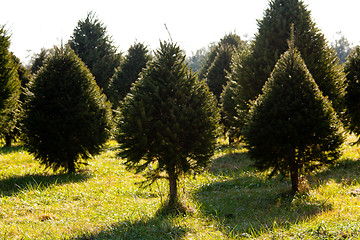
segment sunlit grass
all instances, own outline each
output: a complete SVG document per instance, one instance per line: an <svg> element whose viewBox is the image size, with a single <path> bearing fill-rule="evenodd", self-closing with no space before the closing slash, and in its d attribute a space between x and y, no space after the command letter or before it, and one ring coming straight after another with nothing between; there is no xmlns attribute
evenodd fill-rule
<svg viewBox="0 0 360 240"><path fill-rule="evenodd" d="M212 163L206 172L197 176L187 176L179 181L179 193L184 204L195 211L183 216L161 216L157 212L168 196L167 181L160 181L148 188L139 188L138 183L144 178L125 169L122 159L116 157L116 142L110 141L101 155L89 160L89 164L75 174L54 173L50 170L46 170L28 153L19 146L11 148L0 148L0 239L229 239L356 239L360 232L360 218L359 147L350 142L344 147L343 156L333 167L315 172L307 176L308 186L304 193L293 196L289 191L291 187L289 181L278 176L269 180L266 174L255 170L245 148L240 144L229 148L221 141L222 146L217 150Z"/></svg>

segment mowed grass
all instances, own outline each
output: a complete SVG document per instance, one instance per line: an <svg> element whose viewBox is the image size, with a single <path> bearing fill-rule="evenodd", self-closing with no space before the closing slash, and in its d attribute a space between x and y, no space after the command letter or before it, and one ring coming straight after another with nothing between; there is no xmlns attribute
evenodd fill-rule
<svg viewBox="0 0 360 240"><path fill-rule="evenodd" d="M89 165L83 167L75 174L54 173L50 170L46 170L29 154L20 145L10 148L0 147L0 239L192 239L360 239L360 174L359 147L350 143L345 146L343 156L334 166L309 174L302 180L303 192L293 196L289 191L291 187L288 179L278 176L269 180L266 174L255 170L245 148L240 145L230 147L219 147L209 168L201 175L184 177L179 184L179 192L183 201L193 212L183 216L161 216L158 211L166 200L168 190L166 181L160 181L148 188L140 188L138 183L143 180L142 176L127 171L122 164L123 160L116 156L116 142L110 140L101 155L89 160Z"/></svg>

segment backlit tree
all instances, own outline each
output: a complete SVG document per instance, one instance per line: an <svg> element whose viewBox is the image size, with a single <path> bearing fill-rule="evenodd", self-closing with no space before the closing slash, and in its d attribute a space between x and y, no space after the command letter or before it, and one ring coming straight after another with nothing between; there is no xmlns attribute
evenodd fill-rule
<svg viewBox="0 0 360 240"><path fill-rule="evenodd" d="M274 173L279 172L284 175L290 173L293 192L297 192L299 185L299 175L312 170L325 164L330 164L339 157L340 153L339 149L343 141L341 130L341 125L329 100L322 95L300 54L292 45L280 58L264 87L263 92L256 100L250 110L243 132L249 151L250 156L255 160L255 166L261 170L272 169Z"/></svg>
<svg viewBox="0 0 360 240"><path fill-rule="evenodd" d="M24 107L23 131L25 135L24 140L27 148L42 164L55 170L60 169L64 169L71 173L76 170L77 165L85 162L87 158L100 152L101 148L109 137L111 126L111 115L110 104L106 101L106 97L97 85L92 75L78 56L68 47L56 47L53 54L49 56L44 67L40 69L34 80L31 84L27 93L27 100Z"/></svg>
<svg viewBox="0 0 360 240"><path fill-rule="evenodd" d="M122 150L121 154L126 160L126 165L137 170L139 172L147 170L146 176L150 183L165 176L169 182L169 198L168 207L175 211L179 204L177 186L178 179L184 174L201 172L208 164L215 148L217 133L217 126L219 118L219 112L216 105L216 100L203 81L199 81L189 70L185 62L185 58L178 46L172 43L162 42L160 48L155 53L155 58L141 74L139 79L132 88L130 93L126 97L121 108L122 112L118 127L119 131L117 138Z"/></svg>
<svg viewBox="0 0 360 240"><path fill-rule="evenodd" d="M249 111L250 102L257 98L281 54L285 52L288 48L287 41L290 37L290 30L292 25L294 25L294 36L297 48L306 64L307 67L323 94L329 98L332 102L334 109L341 115L344 109L345 81L345 75L343 71L342 66L338 64L338 59L335 52L328 44L324 36L315 25L303 1L297 0L272 0L268 9L265 11L264 16L258 23L259 29L251 48L247 57L243 58L239 61L233 63L238 65L236 73L231 73L230 80L236 82L236 94L237 110L243 113Z"/></svg>

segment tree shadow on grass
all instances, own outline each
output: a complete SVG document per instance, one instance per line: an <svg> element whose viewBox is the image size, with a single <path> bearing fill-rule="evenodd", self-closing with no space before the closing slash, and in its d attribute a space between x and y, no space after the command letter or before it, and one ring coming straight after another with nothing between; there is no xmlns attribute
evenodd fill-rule
<svg viewBox="0 0 360 240"><path fill-rule="evenodd" d="M172 223L171 218L165 217L155 216L154 218L137 220L135 221L126 221L114 224L107 229L97 233L90 233L74 238L74 240L96 240L119 239L152 239L167 240L182 239L186 234L189 230L185 228L178 226L174 226Z"/></svg>
<svg viewBox="0 0 360 240"><path fill-rule="evenodd" d="M85 171L80 171L80 172L69 174L62 173L56 174L32 174L16 176L11 176L7 178L0 180L0 196L10 196L14 195L19 192L25 191L29 191L35 189L41 189L46 188L52 185L60 185L72 182L81 182L86 180L90 178L91 174Z"/></svg>
<svg viewBox="0 0 360 240"><path fill-rule="evenodd" d="M214 175L217 176L233 176L245 171L253 171L254 169L252 165L252 162L248 156L246 152L232 152L231 150L227 150L229 151L225 154L224 154L213 160L209 168L209 172Z"/></svg>
<svg viewBox="0 0 360 240"><path fill-rule="evenodd" d="M324 181L334 180L335 182L345 184L350 184L354 182L359 182L360 178L360 160L354 159L350 159L348 158L337 163L336 165L318 173L310 178L311 182L315 185L317 185Z"/></svg>
<svg viewBox="0 0 360 240"><path fill-rule="evenodd" d="M11 146L13 147L2 146L4 147L0 147L0 155L5 154L7 154L22 151L20 150L24 150L24 147L22 146Z"/></svg>
<svg viewBox="0 0 360 240"><path fill-rule="evenodd" d="M270 179L263 175L256 173L251 166L251 163L245 153L241 153L213 160L217 165L222 164L225 166L228 164L233 165L234 161L246 161L237 164L238 170L228 170L231 178L221 182L212 183L204 186L194 193L194 198L201 204L200 211L206 216L216 220L219 223L218 228L228 236L246 236L250 235L255 236L263 232L268 232L278 227L287 227L297 222L312 216L316 215L321 212L330 210L333 207L327 203L316 200L305 194L299 194L295 195L290 192L291 187L289 182L278 177ZM219 172L224 173L221 169L217 169L215 173Z"/></svg>

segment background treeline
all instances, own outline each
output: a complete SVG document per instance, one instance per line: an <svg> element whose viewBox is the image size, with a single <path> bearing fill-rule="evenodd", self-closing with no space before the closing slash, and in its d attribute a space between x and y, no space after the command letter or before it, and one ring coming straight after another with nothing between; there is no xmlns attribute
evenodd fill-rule
<svg viewBox="0 0 360 240"><path fill-rule="evenodd" d="M100 152L103 145L112 136L119 142L119 154L126 159L126 166L145 173L149 184L162 177L169 180L169 205L171 209L180 209L177 194L177 181L183 174L200 172L207 166L215 149L217 136L228 136L229 142L244 141L257 168L261 170L271 170L271 174L291 175L292 191L298 191L300 176L326 164L334 163L341 153L341 146L348 132L359 134L359 52L359 47L355 47L350 54L351 47L344 35L331 46L311 19L311 15L302 1L274 0L269 5L262 19L258 21L258 32L252 41L244 41L235 33L227 34L219 41L187 58L178 45L172 42L160 42L160 47L153 54L144 43L134 43L125 54L118 51L102 22L91 11L85 19L80 20L67 44L49 50L45 49L35 55L28 70L9 50L10 38L4 25L0 29L0 135L9 147L13 139L21 139L29 151L46 167L73 172L90 157Z"/></svg>

